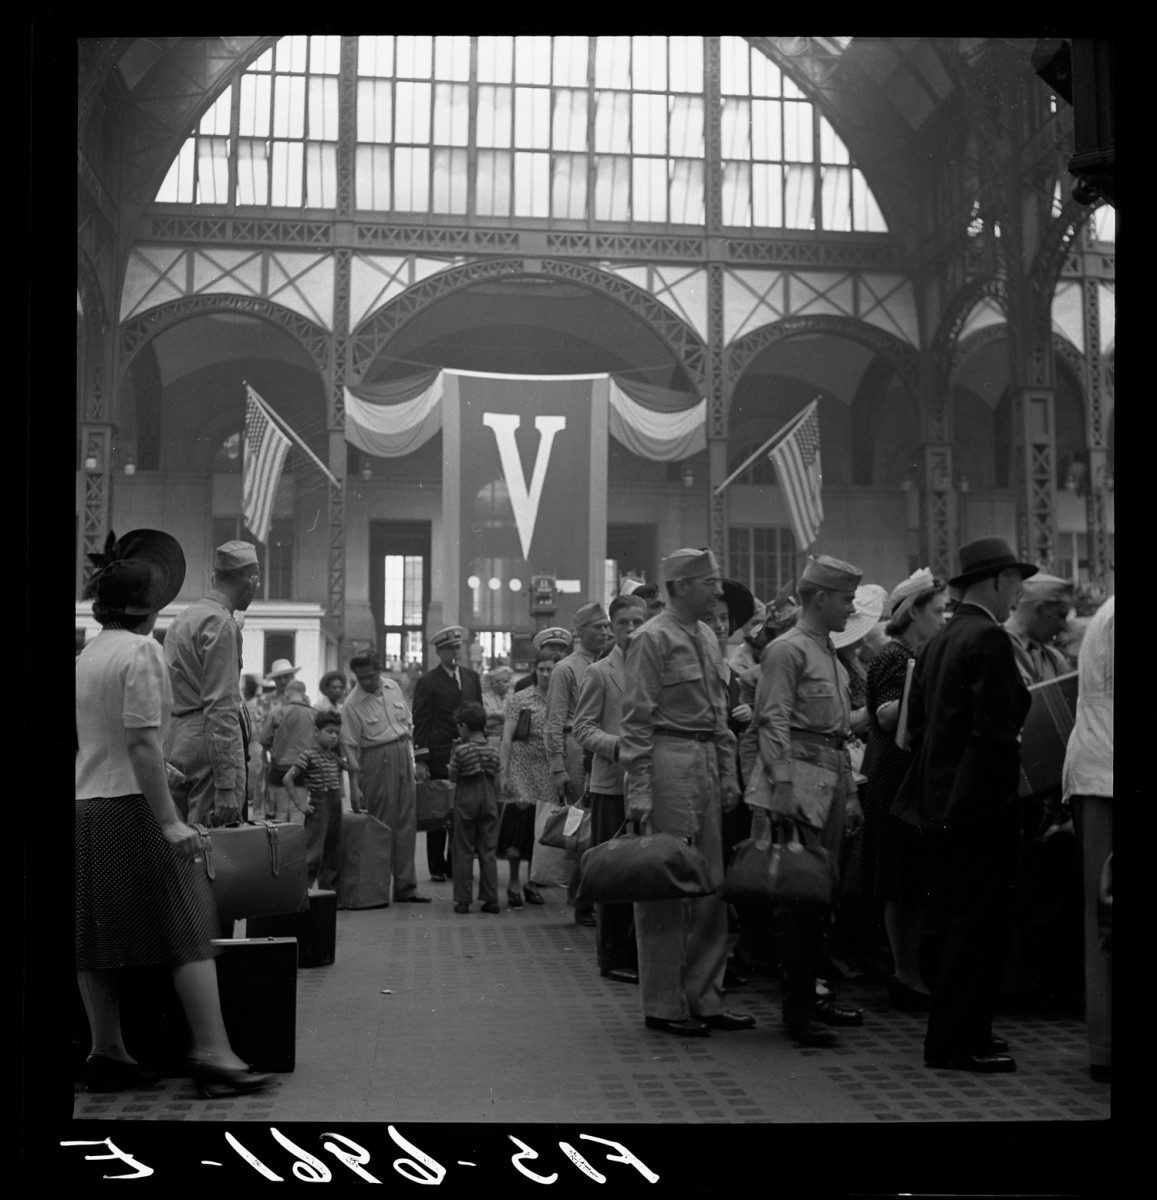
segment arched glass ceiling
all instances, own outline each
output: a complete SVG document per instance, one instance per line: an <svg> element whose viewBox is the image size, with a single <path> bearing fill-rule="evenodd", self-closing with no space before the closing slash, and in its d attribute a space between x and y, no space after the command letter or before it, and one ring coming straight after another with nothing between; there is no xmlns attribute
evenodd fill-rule
<svg viewBox="0 0 1157 1200"><path fill-rule="evenodd" d="M705 220L704 45L699 37L388 36L358 38L354 127L354 207L363 212L703 225ZM181 149L157 195L157 201L229 206L322 209L334 207L337 188L340 37L286 36L256 61L216 102ZM724 224L740 227L885 231L886 225L865 180L827 120L780 69L742 38L721 38Z"/></svg>

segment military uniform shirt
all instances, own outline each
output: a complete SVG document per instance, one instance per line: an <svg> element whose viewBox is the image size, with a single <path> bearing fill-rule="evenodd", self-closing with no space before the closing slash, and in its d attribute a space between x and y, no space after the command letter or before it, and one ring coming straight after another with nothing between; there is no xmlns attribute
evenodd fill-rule
<svg viewBox="0 0 1157 1200"><path fill-rule="evenodd" d="M544 740L552 773L566 772L566 731L572 720L577 703L579 691L586 673L594 659L594 655L579 647L556 664L550 676L547 698L547 714L544 731Z"/></svg>

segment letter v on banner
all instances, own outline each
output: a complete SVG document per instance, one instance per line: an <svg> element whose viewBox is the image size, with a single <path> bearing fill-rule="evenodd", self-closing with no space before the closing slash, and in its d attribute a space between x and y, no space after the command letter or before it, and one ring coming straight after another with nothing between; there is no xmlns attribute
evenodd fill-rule
<svg viewBox="0 0 1157 1200"><path fill-rule="evenodd" d="M482 418L483 424L493 430L498 447L502 469L509 493L524 559L528 560L553 442L556 435L566 428L566 416L539 416L534 417L534 425L539 434L539 442L529 489L527 485L515 437L522 418L518 414L486 412Z"/></svg>

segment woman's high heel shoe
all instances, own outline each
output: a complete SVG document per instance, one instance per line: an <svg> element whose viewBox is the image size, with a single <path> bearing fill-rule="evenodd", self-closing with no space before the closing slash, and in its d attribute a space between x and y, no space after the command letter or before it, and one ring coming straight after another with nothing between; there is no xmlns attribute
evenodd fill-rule
<svg viewBox="0 0 1157 1200"><path fill-rule="evenodd" d="M273 1073L258 1073L246 1068L225 1068L199 1060L190 1059L188 1063L189 1074L200 1096L208 1099L253 1092L269 1085L274 1079Z"/></svg>
<svg viewBox="0 0 1157 1200"><path fill-rule="evenodd" d="M544 899L538 891L526 885L523 890L523 896L526 903L537 905L541 905L545 903Z"/></svg>
<svg viewBox="0 0 1157 1200"><path fill-rule="evenodd" d="M88 1092L122 1091L149 1086L159 1081L159 1073L139 1064L111 1058L102 1054L93 1053L88 1056L83 1067L82 1081Z"/></svg>

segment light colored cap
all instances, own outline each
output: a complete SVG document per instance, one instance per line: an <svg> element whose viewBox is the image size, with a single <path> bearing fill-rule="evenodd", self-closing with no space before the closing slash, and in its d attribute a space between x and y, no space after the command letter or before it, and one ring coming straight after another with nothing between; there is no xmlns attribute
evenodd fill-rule
<svg viewBox="0 0 1157 1200"><path fill-rule="evenodd" d="M243 541L235 540L224 543L216 549L214 560L214 570L223 571L232 570L247 566L258 566L258 558L256 548L253 544Z"/></svg>
<svg viewBox="0 0 1157 1200"><path fill-rule="evenodd" d="M570 631L561 627L549 627L534 635L533 644L536 651L540 650L548 643L557 643L569 648L573 640Z"/></svg>
<svg viewBox="0 0 1157 1200"><path fill-rule="evenodd" d="M588 601L578 608L575 615L575 627L580 631L589 625L607 619L606 614L601 604L596 601Z"/></svg>
<svg viewBox="0 0 1157 1200"><path fill-rule="evenodd" d="M848 620L844 630L830 634L833 647L839 649L850 646L863 639L880 618L888 595L882 586L874 584L866 584L856 588L853 614Z"/></svg>
<svg viewBox="0 0 1157 1200"><path fill-rule="evenodd" d="M662 560L663 581L670 582L680 579L692 579L707 576L721 576L721 570L712 550L707 547L699 548L680 548Z"/></svg>
<svg viewBox="0 0 1157 1200"><path fill-rule="evenodd" d="M888 598L887 611L890 619L894 619L902 615L919 596L934 589L935 585L935 578L928 566L917 570L895 587Z"/></svg>
<svg viewBox="0 0 1157 1200"><path fill-rule="evenodd" d="M300 680L294 679L287 684L286 689L287 694L291 692L305 694L306 690L306 686L304 682Z"/></svg>
<svg viewBox="0 0 1157 1200"><path fill-rule="evenodd" d="M465 640L465 631L463 627L455 625L444 628L433 635L431 639L433 646L437 649L448 646L460 646Z"/></svg>
<svg viewBox="0 0 1157 1200"><path fill-rule="evenodd" d="M1039 573L1023 581L1021 595L1018 603L1039 603L1056 602L1065 603L1071 606L1075 603L1075 586L1068 580L1046 573Z"/></svg>
<svg viewBox="0 0 1157 1200"><path fill-rule="evenodd" d="M488 672L489 678L510 678L512 675L512 670L509 666L501 665L493 668Z"/></svg>
<svg viewBox="0 0 1157 1200"><path fill-rule="evenodd" d="M266 677L266 681L272 681L281 676L286 675L294 675L301 669L289 662L289 660L282 658L274 661L271 667L269 675Z"/></svg>
<svg viewBox="0 0 1157 1200"><path fill-rule="evenodd" d="M860 585L863 573L860 569L846 562L825 555L809 557L799 582L834 591L854 592Z"/></svg>

